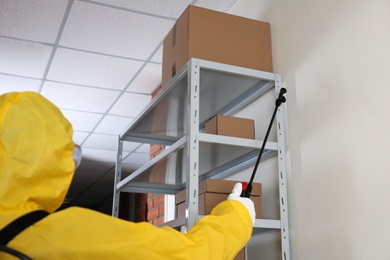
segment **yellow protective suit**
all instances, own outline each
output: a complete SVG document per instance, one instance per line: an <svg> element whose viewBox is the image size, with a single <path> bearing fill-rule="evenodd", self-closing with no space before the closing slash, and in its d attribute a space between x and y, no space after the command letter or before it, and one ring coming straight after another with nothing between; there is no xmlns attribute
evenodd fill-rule
<svg viewBox="0 0 390 260"><path fill-rule="evenodd" d="M52 214L26 229L8 243L8 247L19 251L34 259L198 259L232 259L236 254L249 240L252 232L252 220L246 208L240 202L228 200L218 205L209 216L202 218L186 235L168 227L159 228L147 223L134 223L122 220L90 210L77 207L72 207L61 211L55 212L61 205L71 182L75 167L72 157L73 144L72 137L73 131L71 125L54 105L37 93L29 92L11 93L0 96L0 229L20 216L32 211L43 209ZM14 259L4 253L0 253L0 259Z"/></svg>

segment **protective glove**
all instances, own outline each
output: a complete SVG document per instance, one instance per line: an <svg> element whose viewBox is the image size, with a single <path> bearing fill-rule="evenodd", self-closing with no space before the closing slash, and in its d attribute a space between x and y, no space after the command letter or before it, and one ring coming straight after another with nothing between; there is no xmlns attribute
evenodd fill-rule
<svg viewBox="0 0 390 260"><path fill-rule="evenodd" d="M252 219L252 225L254 225L255 219L255 210L253 201L248 198L242 197L240 197L240 196L242 192L242 183L236 183L233 189L231 194L228 196L228 200L233 200L241 202L248 210Z"/></svg>

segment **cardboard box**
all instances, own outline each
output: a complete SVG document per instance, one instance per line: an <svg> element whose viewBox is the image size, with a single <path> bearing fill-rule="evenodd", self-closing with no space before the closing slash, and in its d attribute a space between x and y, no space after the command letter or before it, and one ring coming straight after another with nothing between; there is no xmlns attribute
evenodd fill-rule
<svg viewBox="0 0 390 260"><path fill-rule="evenodd" d="M221 180L211 179L207 179L199 183L199 187L198 210L199 215L205 215L210 214L213 208L221 202L227 199L237 181ZM252 183L252 190L250 199L254 202L256 215L256 219L261 217L261 198L262 190L261 183ZM176 217L180 217L185 215L185 211L186 205L185 201L186 197L186 189L178 192L175 197L176 211Z"/></svg>
<svg viewBox="0 0 390 260"><path fill-rule="evenodd" d="M227 116L221 115L217 115L212 118L205 123L205 133L221 135L227 136L238 137L242 138L255 139L255 131L254 120L242 118Z"/></svg>
<svg viewBox="0 0 390 260"><path fill-rule="evenodd" d="M163 47L162 84L164 86L181 68L190 58L196 58L244 67L264 71L272 72L272 62L270 24L263 22L190 5L182 14L164 40Z"/></svg>
<svg viewBox="0 0 390 260"><path fill-rule="evenodd" d="M243 249L238 252L234 259L235 260L246 260L246 247L243 248Z"/></svg>

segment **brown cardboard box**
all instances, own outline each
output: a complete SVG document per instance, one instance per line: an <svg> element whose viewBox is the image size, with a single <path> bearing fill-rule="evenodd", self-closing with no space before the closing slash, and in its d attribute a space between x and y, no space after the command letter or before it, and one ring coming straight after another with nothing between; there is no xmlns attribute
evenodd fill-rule
<svg viewBox="0 0 390 260"><path fill-rule="evenodd" d="M235 260L245 260L246 258L246 248L244 247L243 249L238 252L234 259Z"/></svg>
<svg viewBox="0 0 390 260"><path fill-rule="evenodd" d="M231 192L234 186L237 181L221 180L211 179L207 179L199 183L198 213L201 215L205 215L210 214L213 208L222 201L226 200L228 196ZM254 202L256 215L256 219L261 217L261 198L262 190L261 183L253 183L253 185L250 199ZM175 201L176 205L176 216L180 217L185 215L185 197L186 191L185 189L176 193Z"/></svg>
<svg viewBox="0 0 390 260"><path fill-rule="evenodd" d="M163 49L162 86L164 86L181 68L190 58L197 58L254 69L272 72L272 61L271 46L270 25L267 23L211 10L190 5L182 14L164 40Z"/></svg>
<svg viewBox="0 0 390 260"><path fill-rule="evenodd" d="M221 135L227 136L238 137L242 138L255 139L255 131L254 120L242 118L228 116L222 115L216 115L205 123L205 133Z"/></svg>
<svg viewBox="0 0 390 260"><path fill-rule="evenodd" d="M212 209L216 206L221 202L227 199L229 194L225 194L211 193L205 192L207 193L200 194L198 200L198 214L201 215L207 215L211 213ZM254 202L255 208L256 218L261 218L261 197L259 196L251 196L250 199ZM177 217L181 217L185 215L185 201L182 201L182 202L176 205L176 215Z"/></svg>
<svg viewBox="0 0 390 260"><path fill-rule="evenodd" d="M204 180L199 183L198 194L201 194L206 192L215 193L229 194L233 191L234 185L239 181L229 180L209 179L205 179L207 180ZM261 196L262 194L262 184L260 183L253 183L252 186L251 196ZM186 190L184 189L176 193L175 200L175 204L178 204L184 201L185 201Z"/></svg>

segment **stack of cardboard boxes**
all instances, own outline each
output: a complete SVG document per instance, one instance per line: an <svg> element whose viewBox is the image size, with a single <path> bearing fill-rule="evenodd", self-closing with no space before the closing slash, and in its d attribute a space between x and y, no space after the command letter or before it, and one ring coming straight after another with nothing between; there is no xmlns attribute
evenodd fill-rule
<svg viewBox="0 0 390 260"><path fill-rule="evenodd" d="M193 6L189 6L180 17L173 28L165 38L163 48L162 81L164 87L186 63L190 58L195 58L218 62L253 69L272 72L272 64L270 26L268 23L236 16ZM199 215L207 215L219 203L227 199L237 181L208 179L199 183ZM205 129L206 133L254 139L254 121L249 119L237 118L221 115L216 115L206 123ZM261 218L261 200L262 188L260 183L253 183L251 198L255 205L256 218ZM184 216L186 204L186 189L176 193L176 217ZM245 248L234 259L245 259Z"/></svg>
<svg viewBox="0 0 390 260"><path fill-rule="evenodd" d="M198 211L199 215L206 215L211 213L212 209L216 206L221 202L227 199L237 181L211 179L207 179L199 183ZM262 187L261 183L253 183L253 185L250 199L254 202L255 208L256 218L261 218L261 203ZM185 201L186 199L186 189L176 193L175 201L176 205L176 217L181 217L185 215L185 211L186 205ZM246 248L243 248L236 256L233 260L242 260L246 259Z"/></svg>
<svg viewBox="0 0 390 260"><path fill-rule="evenodd" d="M199 195L198 200L199 209L198 210L199 215L205 215L210 214L213 208L221 202L227 199L237 181L227 180L207 179L200 182L198 192ZM255 208L256 218L261 218L261 202L262 188L261 183L253 183L253 185L250 199L254 202ZM185 211L186 205L185 201L186 197L186 190L184 189L176 193L175 201L176 207L176 217L181 217L185 215Z"/></svg>
<svg viewBox="0 0 390 260"><path fill-rule="evenodd" d="M248 68L270 72L272 72L272 56L271 47L270 24L263 22L193 6L189 6L179 18L173 28L169 33L164 40L163 47L162 86L164 86L181 68L190 58L195 58L213 61Z"/></svg>

